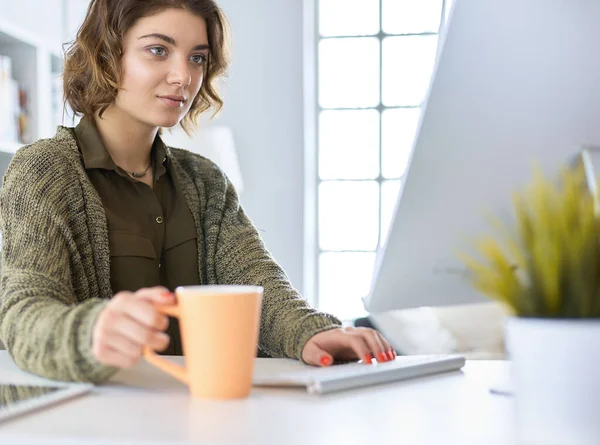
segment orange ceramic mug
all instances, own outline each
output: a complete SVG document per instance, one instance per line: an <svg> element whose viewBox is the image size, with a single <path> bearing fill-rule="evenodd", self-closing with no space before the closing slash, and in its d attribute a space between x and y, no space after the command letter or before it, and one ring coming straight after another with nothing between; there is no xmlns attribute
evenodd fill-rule
<svg viewBox="0 0 600 445"><path fill-rule="evenodd" d="M210 398L227 399L248 397L251 390L254 361L256 357L263 288L257 286L216 285L212 286L194 286L178 287L175 291L177 298L177 304L172 306L156 306L161 313L179 318L179 322L186 367L180 366L162 358L149 348L145 347L144 356L148 362L185 383L189 386L192 396L200 398Z"/></svg>

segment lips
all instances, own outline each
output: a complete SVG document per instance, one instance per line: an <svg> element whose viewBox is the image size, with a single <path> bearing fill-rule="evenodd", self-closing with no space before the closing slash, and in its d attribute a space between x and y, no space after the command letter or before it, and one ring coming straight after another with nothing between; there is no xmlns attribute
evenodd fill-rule
<svg viewBox="0 0 600 445"><path fill-rule="evenodd" d="M173 108L181 108L185 102L186 100L183 96L179 96L169 95L167 96L157 96L159 100L160 100L166 105Z"/></svg>
<svg viewBox="0 0 600 445"><path fill-rule="evenodd" d="M164 96L159 96L157 97L176 101L185 102L185 97L176 95L162 95Z"/></svg>

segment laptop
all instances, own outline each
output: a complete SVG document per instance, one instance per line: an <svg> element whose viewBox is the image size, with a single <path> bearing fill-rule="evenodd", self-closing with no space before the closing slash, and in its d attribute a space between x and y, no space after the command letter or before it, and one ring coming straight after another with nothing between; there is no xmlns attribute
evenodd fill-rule
<svg viewBox="0 0 600 445"><path fill-rule="evenodd" d="M91 390L94 386L90 384L79 384L67 386L38 386L19 384L6 384L0 383L0 423L41 409L85 394Z"/></svg>

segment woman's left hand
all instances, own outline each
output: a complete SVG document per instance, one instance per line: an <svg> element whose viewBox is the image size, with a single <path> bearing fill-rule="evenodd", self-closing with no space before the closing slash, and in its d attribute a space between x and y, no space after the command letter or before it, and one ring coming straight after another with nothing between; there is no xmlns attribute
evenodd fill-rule
<svg viewBox="0 0 600 445"><path fill-rule="evenodd" d="M308 340L302 351L302 359L309 364L319 366L329 366L336 360L348 361L355 360L362 360L369 365L375 358L379 363L396 359L396 354L391 345L378 331L369 328L359 327L346 327L333 329L316 334Z"/></svg>

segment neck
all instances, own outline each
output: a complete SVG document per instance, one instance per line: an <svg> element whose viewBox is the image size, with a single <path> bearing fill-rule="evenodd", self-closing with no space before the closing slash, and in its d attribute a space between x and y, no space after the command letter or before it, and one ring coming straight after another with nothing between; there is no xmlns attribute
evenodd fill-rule
<svg viewBox="0 0 600 445"><path fill-rule="evenodd" d="M123 169L130 172L142 172L147 168L151 160L151 151L154 140L158 131L158 127L152 127L144 124L121 112L112 105L103 113L102 119L97 115L95 118L95 124L104 145L107 150L116 164Z"/></svg>

